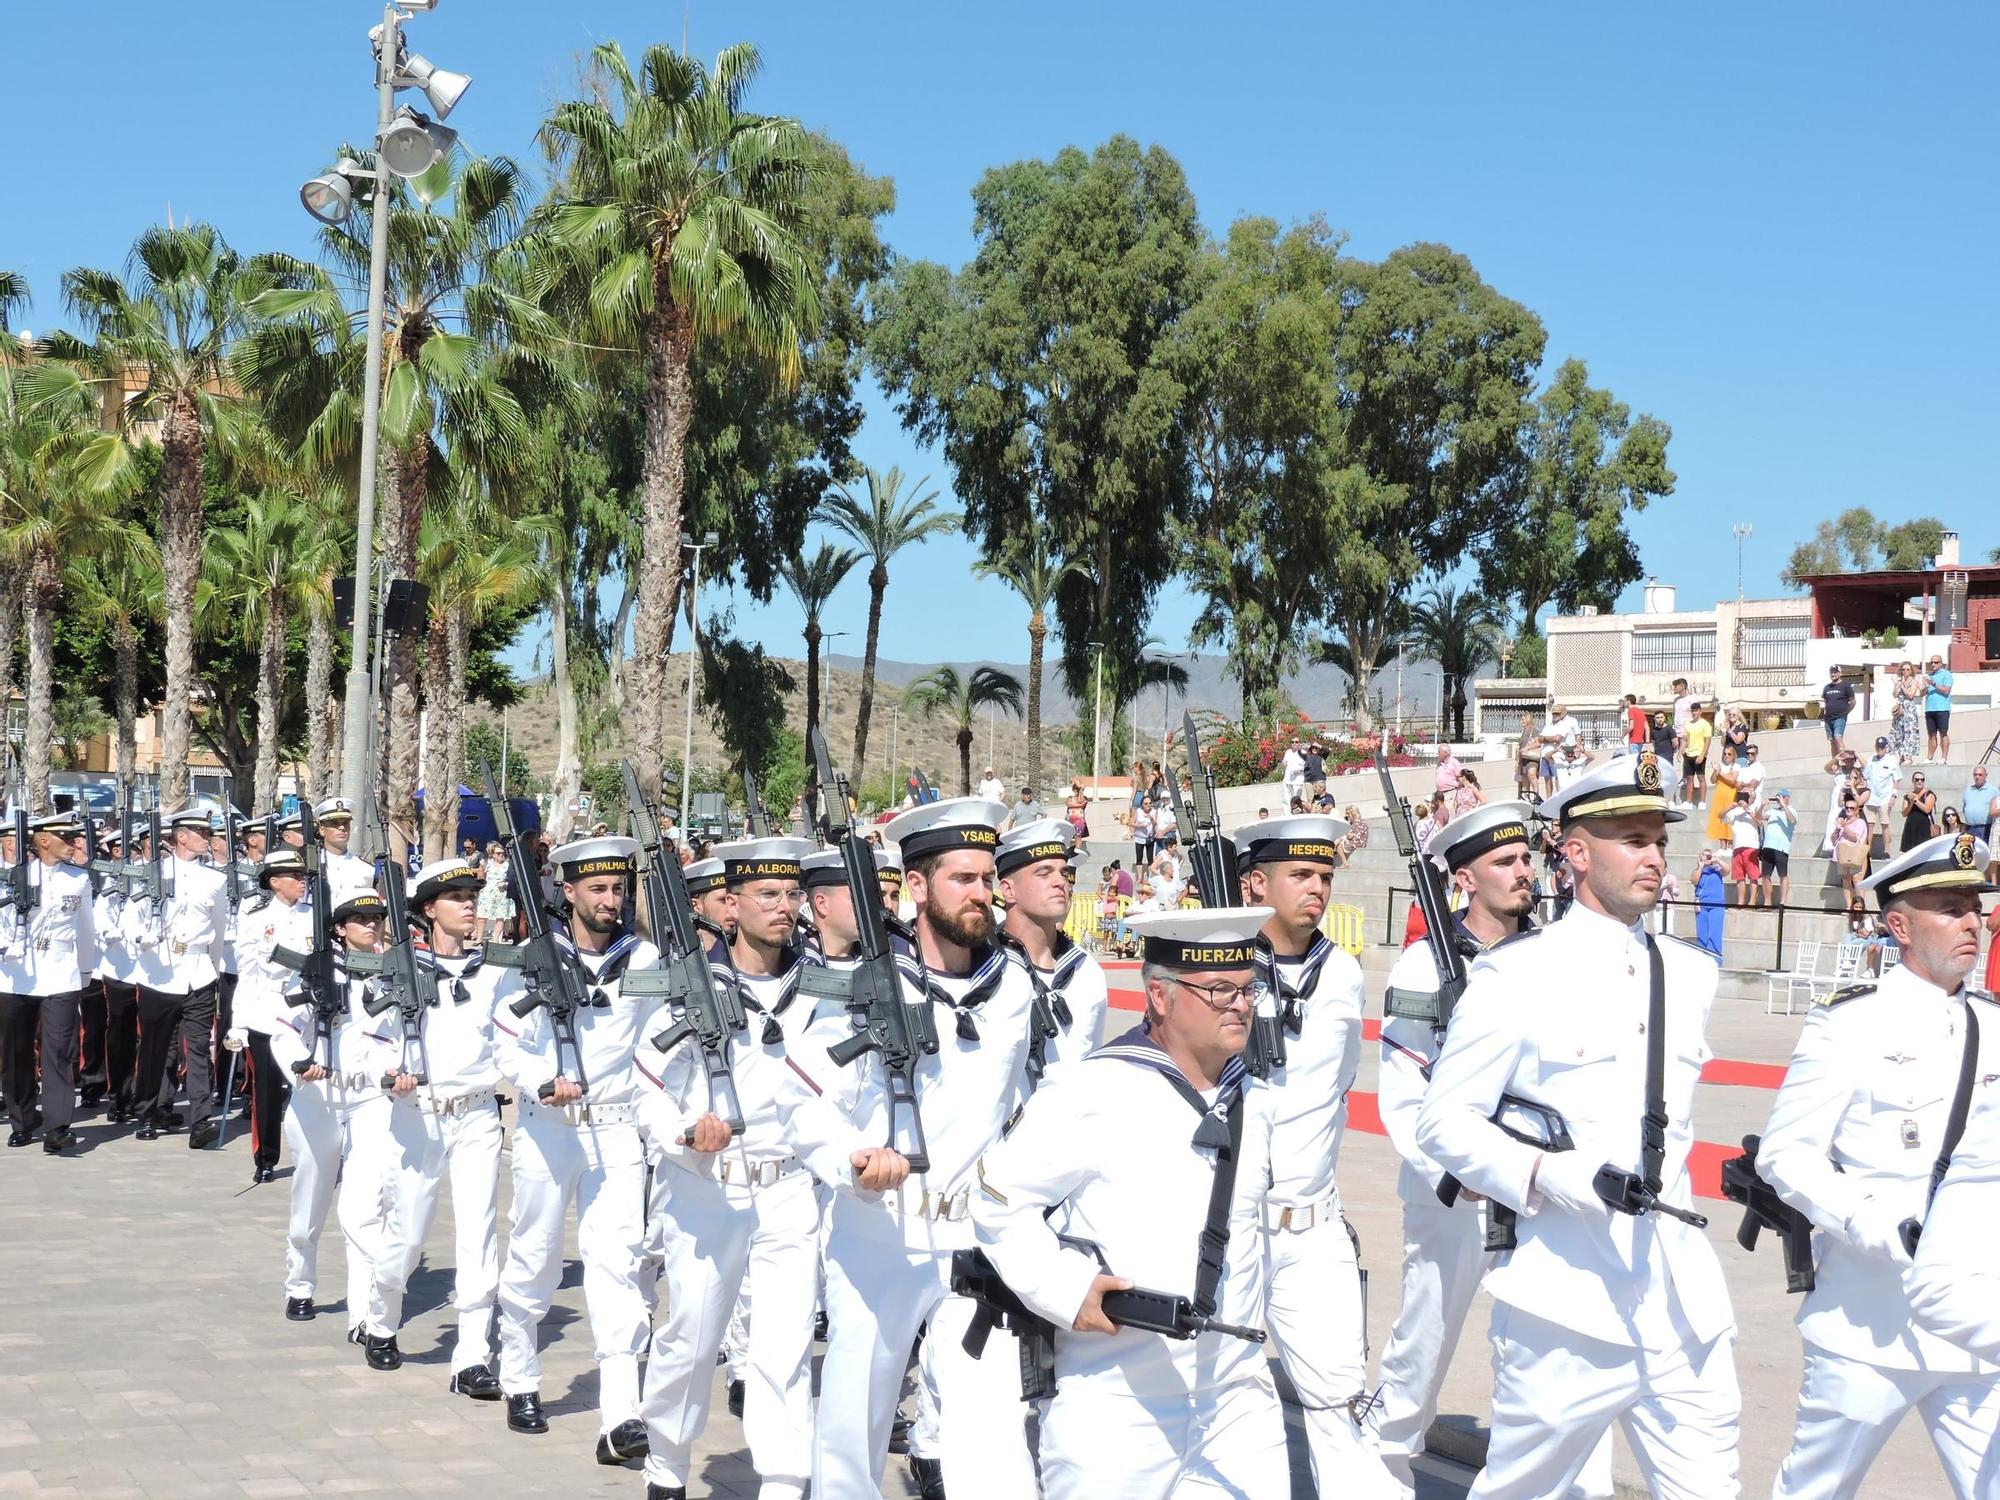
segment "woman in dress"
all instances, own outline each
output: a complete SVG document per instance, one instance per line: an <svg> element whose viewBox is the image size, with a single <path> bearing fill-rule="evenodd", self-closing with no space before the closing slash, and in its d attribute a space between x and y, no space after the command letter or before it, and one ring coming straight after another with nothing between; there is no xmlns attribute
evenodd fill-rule
<svg viewBox="0 0 2000 1500"><path fill-rule="evenodd" d="M1453 815L1463 815L1484 804L1486 800L1479 784L1476 774L1469 768L1461 766L1452 794Z"/></svg>
<svg viewBox="0 0 2000 1500"><path fill-rule="evenodd" d="M1905 662L1899 666L1894 689L1892 714L1891 749L1906 765L1913 763L1920 757L1923 745L1922 726L1922 711L1928 680L1913 663Z"/></svg>
<svg viewBox="0 0 2000 1500"><path fill-rule="evenodd" d="M1750 726L1744 714L1738 709L1732 708L1725 711L1725 724L1722 737L1724 744L1734 748L1739 759L1750 738Z"/></svg>
<svg viewBox="0 0 2000 1500"><path fill-rule="evenodd" d="M1087 837L1088 827L1087 814L1089 800L1078 780L1073 779L1065 805L1065 812L1067 819L1076 832L1080 847Z"/></svg>
<svg viewBox="0 0 2000 1500"><path fill-rule="evenodd" d="M1725 741L1721 751L1721 761L1711 778L1707 823L1705 831L1707 839L1724 844L1731 843L1731 832L1724 815L1737 802L1737 751L1735 746Z"/></svg>
<svg viewBox="0 0 2000 1500"><path fill-rule="evenodd" d="M1904 821L1900 849L1906 852L1936 836L1937 798L1935 792L1927 787L1925 774L1920 771L1913 774L1910 790L1902 797L1902 810Z"/></svg>
<svg viewBox="0 0 2000 1500"><path fill-rule="evenodd" d="M483 871L484 882L476 902L474 944L482 944L488 940L503 942L507 940L516 911L508 888L509 868L502 845L496 842L487 847Z"/></svg>

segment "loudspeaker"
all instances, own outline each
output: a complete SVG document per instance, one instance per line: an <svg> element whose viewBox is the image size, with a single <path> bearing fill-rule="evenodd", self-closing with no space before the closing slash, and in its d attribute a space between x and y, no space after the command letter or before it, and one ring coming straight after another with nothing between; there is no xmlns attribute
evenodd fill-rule
<svg viewBox="0 0 2000 1500"><path fill-rule="evenodd" d="M1985 642L1983 655L1986 660L2000 659L2000 616L1989 616L1985 621Z"/></svg>
<svg viewBox="0 0 2000 1500"><path fill-rule="evenodd" d="M351 631L353 622L355 591L355 583L353 577L336 577L332 582L333 612L334 622L337 628L344 631Z"/></svg>
<svg viewBox="0 0 2000 1500"><path fill-rule="evenodd" d="M383 620L385 633L400 635L421 633L427 625L428 587L419 582L408 579L394 579L389 583L384 608Z"/></svg>

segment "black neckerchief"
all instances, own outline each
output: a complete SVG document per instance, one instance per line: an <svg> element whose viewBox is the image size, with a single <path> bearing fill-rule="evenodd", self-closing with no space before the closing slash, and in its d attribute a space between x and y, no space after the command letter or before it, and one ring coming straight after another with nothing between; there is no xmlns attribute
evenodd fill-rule
<svg viewBox="0 0 2000 1500"><path fill-rule="evenodd" d="M464 979L480 970L484 962L483 948L473 946L456 957L464 965L455 972L445 965L456 960L439 957L427 944L419 941L412 944L420 960L436 971L440 978L439 991L441 996L448 989L454 1005L466 1003L471 997L471 991Z"/></svg>
<svg viewBox="0 0 2000 1500"><path fill-rule="evenodd" d="M1296 961L1301 965L1297 985L1288 979L1280 966L1281 960L1266 938L1260 936L1259 941L1266 953L1274 991L1279 999L1281 1019L1285 1029L1295 1036L1301 1034L1303 1022L1303 1005L1315 992L1323 967L1335 949L1323 933L1315 931L1306 953Z"/></svg>
<svg viewBox="0 0 2000 1500"><path fill-rule="evenodd" d="M754 976L780 979L776 1000L767 1004L760 1002L740 971L732 968L727 971L727 981L737 984L746 1010L763 1014L765 1018L759 1037L764 1045L775 1045L783 1041L783 1030L777 1018L787 1010L795 999L803 971L808 967L823 966L823 960L808 950L787 948L788 961L782 973L776 976ZM711 972L722 978L722 973L712 963Z"/></svg>
<svg viewBox="0 0 2000 1500"><path fill-rule="evenodd" d="M991 946L973 950L973 968L968 976L948 976L968 980L965 994L954 997L911 950L899 942L897 954L898 969L905 979L934 1004L941 1004L952 1010L956 1035L961 1040L975 1042L980 1040L973 1012L998 989L1009 959L1005 947Z"/></svg>
<svg viewBox="0 0 2000 1500"><path fill-rule="evenodd" d="M609 1008L611 1001L606 987L617 982L628 965L640 941L639 935L628 928L617 933L601 955L585 955L578 951L567 932L557 929L550 934L560 955L576 965L585 991L585 1003L595 1008ZM598 959L596 970L592 972L588 960L591 956Z"/></svg>
<svg viewBox="0 0 2000 1500"><path fill-rule="evenodd" d="M1098 1048L1091 1056L1116 1058L1159 1072L1202 1118L1191 1143L1197 1147L1220 1150L1228 1144L1228 1120L1248 1072L1241 1056L1231 1058L1220 1075L1215 1103L1210 1105L1142 1024Z"/></svg>

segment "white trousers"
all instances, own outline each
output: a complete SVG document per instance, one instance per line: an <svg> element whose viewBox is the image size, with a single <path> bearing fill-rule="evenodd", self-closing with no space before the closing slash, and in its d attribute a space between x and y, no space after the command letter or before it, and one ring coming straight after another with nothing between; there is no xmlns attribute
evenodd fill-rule
<svg viewBox="0 0 2000 1500"><path fill-rule="evenodd" d="M642 1410L649 1432L648 1483L670 1487L689 1484L693 1444L708 1420L715 1362L743 1290L750 1288L758 1314L747 1328L743 1429L752 1464L762 1480L761 1500L786 1500L803 1495L811 1469L813 1421L810 1361L819 1246L819 1202L812 1178L802 1171L766 1187L727 1185L669 1163L656 1167L653 1215L663 1219L664 1279L668 1292L667 1317L654 1331L646 1372Z"/></svg>
<svg viewBox="0 0 2000 1500"><path fill-rule="evenodd" d="M1463 1202L1448 1209L1420 1182L1421 1193L1403 1200L1404 1255L1401 1304L1380 1364L1380 1401L1376 1423L1379 1448L1392 1473L1409 1489L1413 1484L1409 1461L1424 1450L1425 1435L1436 1417L1439 1392L1488 1260L1483 1244L1482 1216L1476 1205Z"/></svg>
<svg viewBox="0 0 2000 1500"><path fill-rule="evenodd" d="M500 1270L497 1224L498 1178L502 1133L497 1103L490 1101L466 1114L443 1116L402 1103L391 1106L392 1129L401 1154L396 1216L392 1226L391 1250L377 1267L377 1295L390 1330L400 1328L407 1285L421 1259L447 1171L450 1177L455 1243L454 1304L457 1316L457 1341L451 1364L454 1371L491 1362L494 1352L491 1330Z"/></svg>
<svg viewBox="0 0 2000 1500"><path fill-rule="evenodd" d="M1994 1441L2000 1418L2000 1375L1887 1369L1831 1354L1808 1342L1794 1443L1773 1486L1773 1500L1847 1500L1862 1493L1863 1480L1888 1437L1909 1411L1917 1409L1927 1427L1947 1479L1959 1500L1990 1500L2000 1493L2000 1445Z"/></svg>
<svg viewBox="0 0 2000 1500"><path fill-rule="evenodd" d="M1735 1500L1739 1496L1738 1439L1740 1396L1733 1364L1734 1334L1725 1333L1707 1344L1688 1342L1659 1351L1605 1343L1502 1304L1493 1318L1495 1381L1491 1437L1485 1466L1469 1494L1479 1500L1538 1500L1567 1493L1576 1485L1614 1421L1622 1427L1655 1500Z"/></svg>
<svg viewBox="0 0 2000 1500"><path fill-rule="evenodd" d="M1266 1231L1263 1240L1266 1275L1266 1321L1270 1339L1301 1403L1316 1486L1320 1494L1373 1500L1390 1492L1390 1478L1375 1450L1373 1439L1358 1425L1348 1403L1366 1391L1362 1297L1353 1242L1337 1210L1321 1210L1307 1229Z"/></svg>
<svg viewBox="0 0 2000 1500"><path fill-rule="evenodd" d="M934 1460L939 1456L940 1426L935 1342L927 1333L918 1347L914 1383L915 1405L907 1435L906 1448L908 1456Z"/></svg>
<svg viewBox="0 0 2000 1500"><path fill-rule="evenodd" d="M294 1086L283 1128L293 1162L287 1247L286 1297L314 1296L318 1241L336 1196L347 1261L346 1308L348 1327L364 1326L377 1336L394 1332L375 1296L375 1265L383 1257L394 1210L396 1150L390 1128L388 1099L378 1095L350 1105L330 1102L322 1085L304 1083Z"/></svg>
<svg viewBox="0 0 2000 1500"><path fill-rule="evenodd" d="M638 1130L627 1124L571 1127L558 1116L526 1107L512 1139L513 1203L508 1252L499 1287L501 1385L507 1395L538 1391L542 1372L536 1334L562 1276L564 1230L569 1203L575 1201L584 1293L599 1377L600 1428L603 1432L640 1415L638 1357L647 1340L649 1322L641 1275L646 1216L644 1167Z"/></svg>
<svg viewBox="0 0 2000 1500"><path fill-rule="evenodd" d="M917 1327L928 1319L939 1395L940 1425L938 1456L952 1500L1021 1500L1036 1495L1035 1471L1026 1436L1026 1405L1020 1398L1018 1343L1004 1330L993 1330L981 1359L966 1355L961 1344L975 1307L969 1299L949 1294L951 1254L912 1250L834 1226L827 1239L826 1296L831 1338L822 1363L812 1485L814 1500L878 1500L891 1424ZM760 1303L752 1332L764 1314Z"/></svg>
<svg viewBox="0 0 2000 1500"><path fill-rule="evenodd" d="M1268 1374L1174 1398L1142 1398L1105 1389L1101 1381L1063 1381L1050 1403L1041 1428L1042 1493L1046 1500L1178 1500L1184 1497L1229 1497L1233 1500L1281 1500L1292 1493L1282 1411ZM1346 1491L1322 1490L1329 1500L1339 1500Z"/></svg>

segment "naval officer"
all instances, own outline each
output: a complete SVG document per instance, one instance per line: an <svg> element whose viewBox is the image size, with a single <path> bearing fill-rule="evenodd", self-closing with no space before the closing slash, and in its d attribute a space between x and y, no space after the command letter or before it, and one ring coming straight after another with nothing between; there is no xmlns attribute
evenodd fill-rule
<svg viewBox="0 0 2000 1500"><path fill-rule="evenodd" d="M32 1142L37 1092L37 1037L39 1033L41 1111L46 1130L42 1143L47 1154L59 1154L73 1143L80 1006L83 986L99 962L90 875L68 861L70 836L82 830L67 814L37 818L30 823L29 850L24 853L32 905L26 912L7 912L7 935L0 943L0 1089L4 1089L10 1125L9 1146L22 1147Z"/></svg>

